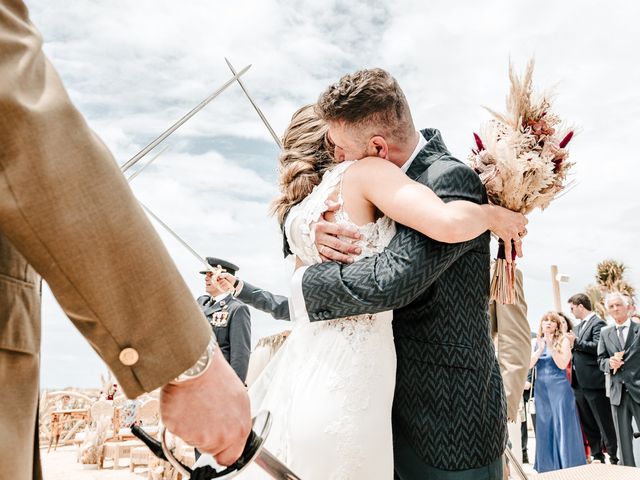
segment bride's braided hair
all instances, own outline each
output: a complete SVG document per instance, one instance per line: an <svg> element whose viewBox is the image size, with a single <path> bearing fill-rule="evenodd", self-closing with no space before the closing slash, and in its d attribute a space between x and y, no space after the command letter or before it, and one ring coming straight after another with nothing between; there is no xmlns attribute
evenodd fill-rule
<svg viewBox="0 0 640 480"><path fill-rule="evenodd" d="M328 129L326 122L320 118L315 111L315 105L311 104L304 107L295 112L283 136L283 151L279 158L279 179L280 195L271 203L271 213L276 216L281 225L290 209L310 194L314 187L319 184L325 171L334 164L333 147L326 137Z"/></svg>

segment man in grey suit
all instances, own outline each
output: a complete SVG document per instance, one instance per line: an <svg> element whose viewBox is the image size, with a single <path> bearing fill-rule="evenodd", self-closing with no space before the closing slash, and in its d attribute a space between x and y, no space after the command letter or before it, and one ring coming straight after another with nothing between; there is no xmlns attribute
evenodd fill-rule
<svg viewBox="0 0 640 480"><path fill-rule="evenodd" d="M612 464L618 464L617 451L617 443L610 402L606 395L604 376L598 365L597 350L602 328L606 326L605 322L592 311L592 305L588 296L583 293L578 293L569 298L568 302L573 316L580 322L574 327L574 331L567 334L572 341L571 382L575 397L581 423L591 449L592 458L605 464L605 458L602 448L602 443L606 448Z"/></svg>
<svg viewBox="0 0 640 480"><path fill-rule="evenodd" d="M617 429L622 464L628 466L636 466L633 451L633 440L632 417L636 419L636 424L640 424L640 325L630 320L629 298L617 292L606 295L605 306L609 315L614 319L615 324L602 329L598 347L598 359L601 371L610 374L611 381L610 392L610 400Z"/></svg>
<svg viewBox="0 0 640 480"><path fill-rule="evenodd" d="M489 289L489 231L468 242L456 244L440 243L399 224L396 235L383 253L347 265L329 262L298 269L294 275L292 300L296 311L306 307L311 322L394 309L393 328L398 362L392 419L396 479L502 479L501 457L506 445L506 416L503 386L489 330L488 311ZM466 200L481 204L487 202L485 190L477 175L467 166L450 155L438 130L428 129L416 132L406 99L395 79L381 69L372 69L349 74L326 90L319 99L318 110L329 126L329 136L335 145L335 156L338 161L381 155L405 170L409 177L428 186L445 201ZM322 220L315 227L316 245L322 257L337 259L353 247L330 234L350 235L348 230Z"/></svg>

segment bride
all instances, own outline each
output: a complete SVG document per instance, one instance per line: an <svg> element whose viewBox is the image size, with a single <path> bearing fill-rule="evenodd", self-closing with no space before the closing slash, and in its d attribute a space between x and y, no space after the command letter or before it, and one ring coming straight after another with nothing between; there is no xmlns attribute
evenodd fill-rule
<svg viewBox="0 0 640 480"><path fill-rule="evenodd" d="M290 305L293 328L288 339L249 390L253 413L268 409L273 415L273 426L265 446L304 480L351 479L393 479L393 454L391 420L396 361L391 322L392 311L310 323L307 316ZM334 222L355 228L361 234L357 244L362 250L355 260L380 253L395 235L395 220L441 242L454 243L473 239L488 229L510 242L527 222L523 216L500 207L463 201L444 202L429 188L408 178L402 170L387 160L371 157L355 161L334 162L334 147L327 135L328 126L316 115L313 104L296 111L283 139L284 151L280 158L280 197L274 202L273 210L281 224L285 222L285 234L298 266L320 262L321 258L314 245L312 225L327 211L327 200L338 202L339 208L332 214ZM244 479L269 478L254 465L238 477ZM228 291L236 278L223 273L217 281Z"/></svg>

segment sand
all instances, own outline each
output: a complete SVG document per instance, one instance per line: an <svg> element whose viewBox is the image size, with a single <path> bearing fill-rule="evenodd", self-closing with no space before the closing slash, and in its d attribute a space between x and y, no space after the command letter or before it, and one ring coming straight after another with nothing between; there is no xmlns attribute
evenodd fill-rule
<svg viewBox="0 0 640 480"><path fill-rule="evenodd" d="M85 465L81 464L76 461L76 447L71 445L59 446L55 452L53 449L48 453L46 448L41 448L41 455L44 480L128 480L133 479L137 480L146 479L148 471L146 467L136 467L135 471L131 472L129 466L129 459L120 459L120 469L113 469L113 462L109 459L105 460L103 469L98 470L96 465Z"/></svg>

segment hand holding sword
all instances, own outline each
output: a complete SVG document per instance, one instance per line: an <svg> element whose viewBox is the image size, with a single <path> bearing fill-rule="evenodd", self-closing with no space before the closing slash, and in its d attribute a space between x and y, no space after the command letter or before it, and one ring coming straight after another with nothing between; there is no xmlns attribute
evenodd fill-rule
<svg viewBox="0 0 640 480"><path fill-rule="evenodd" d="M195 480L230 479L234 477L246 468L250 463L255 462L259 467L273 478L279 480L301 480L298 476L272 454L264 448L264 444L271 427L271 414L265 411L258 414L253 420L253 426L243 452L235 463L218 472L212 465L200 465L195 468L191 468L178 461L166 444L166 429L162 427L160 433L160 442L154 439L138 426L132 426L132 433L146 444L151 451L159 458L168 462L182 475Z"/></svg>

